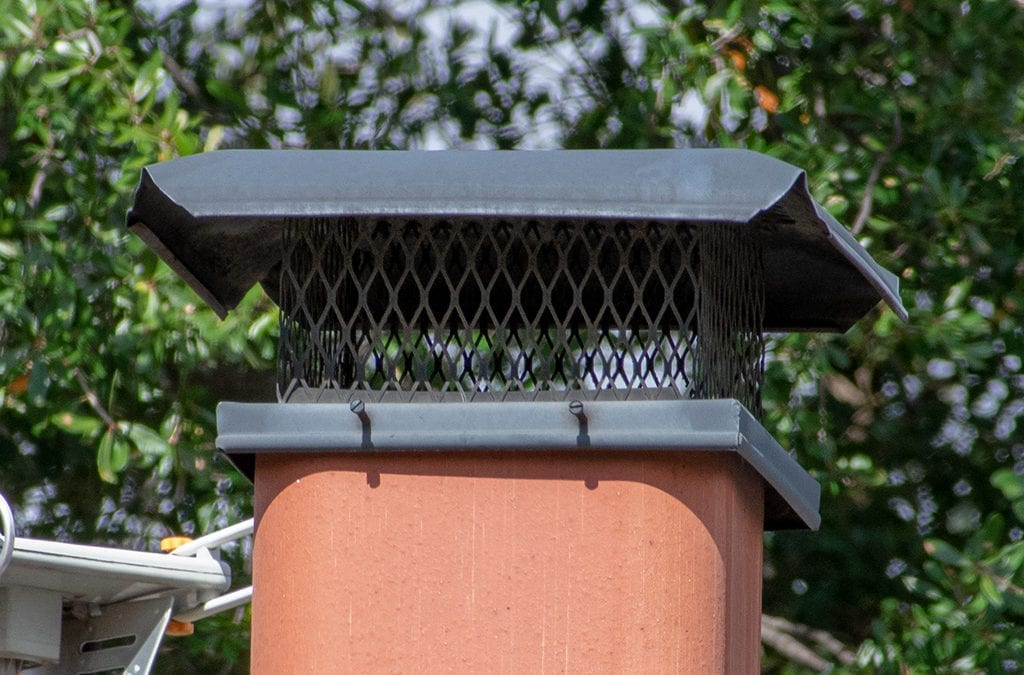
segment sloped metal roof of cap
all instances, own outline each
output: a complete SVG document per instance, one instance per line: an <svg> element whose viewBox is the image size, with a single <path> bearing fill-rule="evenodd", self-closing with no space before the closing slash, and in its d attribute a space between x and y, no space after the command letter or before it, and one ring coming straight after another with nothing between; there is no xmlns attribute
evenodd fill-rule
<svg viewBox="0 0 1024 675"><path fill-rule="evenodd" d="M254 284L271 280L281 259L281 230L286 219L325 216L586 218L714 224L733 223L749 225L763 243L766 274L765 330L846 330L882 299L903 319L907 317L898 294L898 278L878 265L849 232L809 196L805 172L779 160L744 150L597 150L531 152L471 151L369 151L227 150L181 158L145 168L126 222L223 317ZM277 289L268 282L266 291L274 298Z"/></svg>

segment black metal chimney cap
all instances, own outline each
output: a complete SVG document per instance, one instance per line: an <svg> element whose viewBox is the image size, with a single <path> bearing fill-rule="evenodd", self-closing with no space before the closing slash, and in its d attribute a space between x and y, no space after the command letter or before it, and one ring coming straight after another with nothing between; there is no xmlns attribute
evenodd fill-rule
<svg viewBox="0 0 1024 675"><path fill-rule="evenodd" d="M256 284L272 278L281 260L282 229L287 219L325 216L574 218L682 222L710 227L724 223L748 225L763 245L766 282L765 329L771 331L846 330L882 299L904 320L908 316L899 298L898 278L877 264L850 233L809 196L805 172L786 163L748 150L597 150L526 152L476 151L360 151L226 150L181 158L144 168L127 224L222 317ZM275 284L264 284L272 298L277 294Z"/></svg>

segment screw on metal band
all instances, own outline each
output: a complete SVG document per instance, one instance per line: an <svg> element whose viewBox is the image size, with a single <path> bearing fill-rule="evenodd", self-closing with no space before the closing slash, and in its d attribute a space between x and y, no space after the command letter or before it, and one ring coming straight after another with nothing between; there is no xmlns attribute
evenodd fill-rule
<svg viewBox="0 0 1024 675"><path fill-rule="evenodd" d="M366 409L364 400L359 399L354 399L349 403L350 411L356 415L361 421L363 439L362 446L368 448L373 447L371 436L371 421Z"/></svg>
<svg viewBox="0 0 1024 675"><path fill-rule="evenodd" d="M355 399L350 402L350 411L359 417L359 418L364 425L369 425L370 420L365 408L365 402L360 399Z"/></svg>
<svg viewBox="0 0 1024 675"><path fill-rule="evenodd" d="M569 411L579 420L579 431L577 437L577 444L581 447L589 447L591 444L589 433L589 425L587 416L584 411L584 406L582 401L573 399L569 404Z"/></svg>

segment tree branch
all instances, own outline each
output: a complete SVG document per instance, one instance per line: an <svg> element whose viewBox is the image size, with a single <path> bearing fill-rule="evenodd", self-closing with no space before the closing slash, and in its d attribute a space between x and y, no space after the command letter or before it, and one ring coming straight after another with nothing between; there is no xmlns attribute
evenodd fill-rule
<svg viewBox="0 0 1024 675"><path fill-rule="evenodd" d="M102 404L95 391L91 387L82 372L79 368L75 368L73 373L81 388L86 400L109 429L115 428L117 424Z"/></svg>
<svg viewBox="0 0 1024 675"><path fill-rule="evenodd" d="M851 227L852 234L857 235L862 231L870 216L873 204L873 190L879 179L881 171L891 158L895 150L902 141L902 127L898 109L894 114L892 138L886 148L879 154L874 163L866 183L859 210Z"/></svg>
<svg viewBox="0 0 1024 675"><path fill-rule="evenodd" d="M763 643L771 647L791 661L818 671L827 670L831 664L793 637L762 622L761 638Z"/></svg>
<svg viewBox="0 0 1024 675"><path fill-rule="evenodd" d="M821 671L828 669L834 664L818 654L797 638L804 638L814 643L820 648L826 650L842 665L852 665L856 659L855 654L843 643L826 631L791 622L781 617L762 614L761 628L762 632L762 642L796 663Z"/></svg>
<svg viewBox="0 0 1024 675"><path fill-rule="evenodd" d="M39 156L37 164L37 170L32 179L27 197L27 203L33 210L39 205L42 199L42 193L47 175L47 170L55 151L51 143L50 147L46 148Z"/></svg>
<svg viewBox="0 0 1024 675"><path fill-rule="evenodd" d="M163 57L163 65L180 91L200 105L205 107L206 103L205 96L189 73L188 73L178 64L176 60L165 51Z"/></svg>
<svg viewBox="0 0 1024 675"><path fill-rule="evenodd" d="M196 107L204 112L209 116L209 120L224 124L228 124L233 121L230 115L225 113L203 90L188 71L181 66L165 49L163 55L163 65L177 88L189 100L193 101Z"/></svg>

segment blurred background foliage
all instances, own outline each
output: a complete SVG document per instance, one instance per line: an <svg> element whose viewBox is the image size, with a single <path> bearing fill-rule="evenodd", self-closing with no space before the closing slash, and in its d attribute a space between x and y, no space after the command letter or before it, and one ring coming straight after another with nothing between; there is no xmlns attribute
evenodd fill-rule
<svg viewBox="0 0 1024 675"><path fill-rule="evenodd" d="M272 399L277 314L256 290L222 322L122 225L141 166L191 153L230 147L545 149L552 148L747 147L806 168L814 195L887 267L902 276L908 324L879 308L845 335L774 336L770 344L765 397L766 425L824 485L821 532L766 535L764 666L769 672L1007 672L1024 668L1024 324L1024 2L1003 0L930 3L919 0L642 2L585 0L518 2L375 2L6 0L0 19L0 489L13 504L21 535L153 550L170 533L200 534L249 517L251 486L213 451L216 401ZM165 641L160 672L246 672L248 643L246 612L200 621L195 637ZM227 551L241 584L246 582L245 545Z"/></svg>

